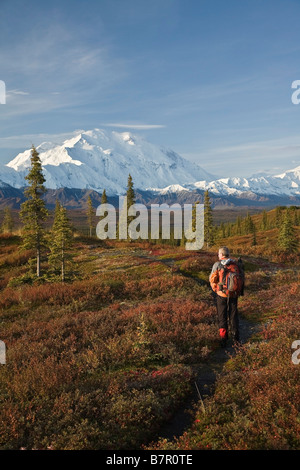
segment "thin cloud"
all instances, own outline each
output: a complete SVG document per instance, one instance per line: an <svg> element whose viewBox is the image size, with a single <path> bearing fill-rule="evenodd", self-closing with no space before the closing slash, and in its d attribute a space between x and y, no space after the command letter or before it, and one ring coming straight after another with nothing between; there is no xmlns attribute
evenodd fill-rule
<svg viewBox="0 0 300 470"><path fill-rule="evenodd" d="M102 124L106 127L123 128L127 129L146 130L157 129L166 127L165 125L149 124L132 124L114 123L109 123L105 124Z"/></svg>
<svg viewBox="0 0 300 470"><path fill-rule="evenodd" d="M216 148L212 148L209 152L216 154L233 154L231 153L246 154L250 153L256 155L260 158L261 154L266 154L266 153L271 155L275 153L286 153L286 155L290 155L291 153L296 152L299 156L300 152L300 138L297 136L284 137L286 138L265 140L263 141L249 142L242 144L224 147Z"/></svg>
<svg viewBox="0 0 300 470"><path fill-rule="evenodd" d="M8 101L7 105L2 111L0 120L6 120L20 116L43 113L63 109L68 109L83 105L87 106L106 99L114 85L128 75L128 59L115 57L110 46L104 43L92 45L78 40L72 32L67 32L62 25L57 24L49 26L48 30L42 32L34 30L21 42L0 51L1 73L6 75L6 86L11 88L7 93ZM42 33L43 41L39 37L39 33Z"/></svg>
<svg viewBox="0 0 300 470"><path fill-rule="evenodd" d="M20 90L7 90L7 97L9 97L11 95L29 95L29 92L27 92Z"/></svg>
<svg viewBox="0 0 300 470"><path fill-rule="evenodd" d="M234 146L219 147L206 149L196 153L181 153L185 157L196 162L212 173L217 174L221 177L238 176L248 177L258 172L265 172L269 174L276 174L296 167L300 162L300 139L297 135L278 139L272 139L264 141L248 142Z"/></svg>

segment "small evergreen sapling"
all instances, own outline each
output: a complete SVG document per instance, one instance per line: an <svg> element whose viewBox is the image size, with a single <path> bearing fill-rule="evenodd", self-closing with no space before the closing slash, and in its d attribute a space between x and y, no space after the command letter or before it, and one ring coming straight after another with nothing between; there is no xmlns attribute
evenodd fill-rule
<svg viewBox="0 0 300 470"><path fill-rule="evenodd" d="M55 271L60 271L61 279L63 283L66 278L66 265L70 263L72 257L69 251L71 247L73 240L73 232L71 224L69 219L68 219L66 210L57 200L56 204L54 221L53 226L51 232L50 253L49 258L49 263Z"/></svg>
<svg viewBox="0 0 300 470"><path fill-rule="evenodd" d="M206 244L207 247L214 245L215 239L214 229L213 222L212 211L209 193L207 189L204 194L204 240Z"/></svg>
<svg viewBox="0 0 300 470"><path fill-rule="evenodd" d="M92 237L92 233L94 225L94 222L95 210L93 207L92 200L89 194L87 201L87 215L89 231L89 236Z"/></svg>
<svg viewBox="0 0 300 470"><path fill-rule="evenodd" d="M14 226L14 222L12 217L11 210L8 206L4 210L4 217L1 228L2 232L7 233L12 233Z"/></svg>
<svg viewBox="0 0 300 470"><path fill-rule="evenodd" d="M299 243L296 232L293 226L293 222L291 218L290 211L286 210L283 219L279 232L278 237L278 247L282 249L286 253L293 253L297 252L298 247Z"/></svg>

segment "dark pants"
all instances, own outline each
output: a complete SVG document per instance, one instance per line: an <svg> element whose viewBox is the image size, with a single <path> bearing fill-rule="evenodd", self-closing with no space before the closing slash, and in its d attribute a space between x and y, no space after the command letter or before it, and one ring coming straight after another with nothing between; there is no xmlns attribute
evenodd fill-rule
<svg viewBox="0 0 300 470"><path fill-rule="evenodd" d="M234 341L239 341L239 322L238 318L237 297L226 298L221 296L217 295L217 307L218 323L221 337L228 339L228 324L232 333Z"/></svg>

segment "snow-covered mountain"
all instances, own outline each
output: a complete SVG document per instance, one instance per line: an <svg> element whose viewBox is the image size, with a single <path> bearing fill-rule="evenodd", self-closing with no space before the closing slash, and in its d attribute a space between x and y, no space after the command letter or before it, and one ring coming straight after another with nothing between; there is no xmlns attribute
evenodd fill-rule
<svg viewBox="0 0 300 470"><path fill-rule="evenodd" d="M122 195L126 192L128 175L131 174L136 189L166 198L180 193L186 197L209 190L210 194L216 198L230 198L248 200L255 200L266 197L300 199L300 166L277 175L258 174L248 178L234 177L217 179L199 166L185 159L173 151L155 146L140 137L127 132L120 133L95 129L88 131L81 131L74 137L60 144L46 142L37 147L41 160L46 181L45 186L51 190L66 188L102 192L104 188L108 195ZM19 154L6 165L0 166L0 188L21 188L27 185L25 178L30 166L31 149Z"/></svg>
<svg viewBox="0 0 300 470"><path fill-rule="evenodd" d="M96 129L83 132L59 145L47 142L37 147L42 164L46 182L45 186L50 189L67 188L92 189L98 191L106 190L107 194L122 194L126 191L128 175L131 174L135 187L145 190L154 187L163 188L171 184L187 184L202 180L213 181L213 176L197 165L183 158L173 151L155 146L142 138L127 132L119 133ZM31 149L19 154L5 166L0 169L0 179L14 187L19 188L26 185L24 178L30 166Z"/></svg>
<svg viewBox="0 0 300 470"><path fill-rule="evenodd" d="M156 189L157 192L163 195L168 193L172 193L182 191L207 190L216 196L231 196L241 198L253 199L256 195L291 196L295 196L300 197L300 166L280 174L273 176L256 176L248 178L235 177L218 179L213 181L203 180L193 183L180 185L182 186L170 185L162 189Z"/></svg>

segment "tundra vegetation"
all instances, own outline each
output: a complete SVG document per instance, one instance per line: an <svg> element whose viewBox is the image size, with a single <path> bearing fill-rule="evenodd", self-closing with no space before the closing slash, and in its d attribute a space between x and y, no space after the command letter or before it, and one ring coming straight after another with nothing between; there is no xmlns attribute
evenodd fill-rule
<svg viewBox="0 0 300 470"><path fill-rule="evenodd" d="M35 261L36 246L24 245L22 234L11 226L0 235L0 339L6 344L6 364L0 365L0 449L7 449L217 449L299 449L300 445L300 365L292 362L292 342L300 339L299 292L299 209L284 208L238 219L237 223L218 225L209 230L210 241L201 251L188 251L174 241L103 241L80 233L80 226L72 230L66 212L57 204L55 221L58 235L40 254L37 274ZM209 365L211 355L219 346L214 303L208 284L208 275L215 260L218 245L228 245L234 256L242 255L246 270L245 296L240 299L240 314L260 327L258 332L231 357L218 377L213 394L204 398L204 414L202 402L194 411L194 420L190 428L180 437L171 441L160 438L160 431L190 394L200 364Z"/></svg>

